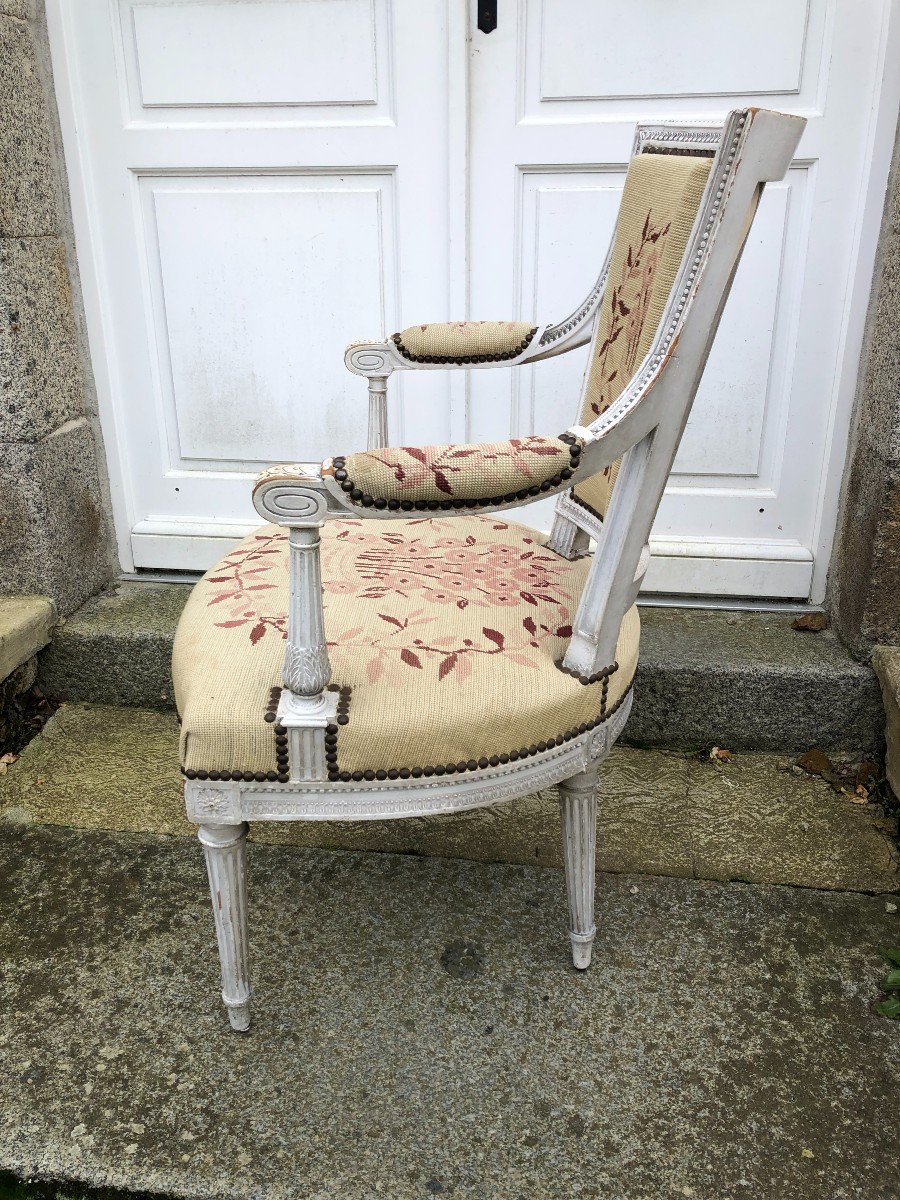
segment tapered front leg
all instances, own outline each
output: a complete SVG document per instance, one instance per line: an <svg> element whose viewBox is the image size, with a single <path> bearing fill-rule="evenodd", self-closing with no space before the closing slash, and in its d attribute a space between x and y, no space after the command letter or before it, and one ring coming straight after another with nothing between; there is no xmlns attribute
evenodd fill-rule
<svg viewBox="0 0 900 1200"><path fill-rule="evenodd" d="M249 1029L251 989L249 979L249 961L247 919L247 889L245 840L248 828L246 823L227 825L200 825L198 836L204 850L209 880L222 975L222 998L227 1008L232 1029L243 1031Z"/></svg>
<svg viewBox="0 0 900 1200"><path fill-rule="evenodd" d="M574 967L585 970L590 964L595 933L594 910L597 800L596 796L597 772L595 768L559 783L566 878L570 915L569 927Z"/></svg>

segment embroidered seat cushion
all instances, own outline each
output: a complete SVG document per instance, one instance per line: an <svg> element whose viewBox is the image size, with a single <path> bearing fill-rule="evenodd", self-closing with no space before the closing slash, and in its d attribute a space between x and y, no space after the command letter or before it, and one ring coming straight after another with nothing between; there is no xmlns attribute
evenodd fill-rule
<svg viewBox="0 0 900 1200"><path fill-rule="evenodd" d="M590 560L569 561L546 549L544 535L493 515L389 521L329 521L321 531L325 621L335 689L341 689L346 723L339 724L333 778L368 772L445 773L527 756L609 715L629 689L637 663L639 620L636 607L625 616L617 648L617 667L604 680L586 685L559 669ZM288 588L287 532L267 525L246 538L195 586L176 633L173 661L176 700L182 719L181 766L189 776L278 778L285 771L276 754L278 732L271 718L272 689L278 689L286 636Z"/></svg>
<svg viewBox="0 0 900 1200"><path fill-rule="evenodd" d="M462 321L464 322L434 323L413 326L393 335L392 339L403 356L416 361L444 363L453 362L496 361L515 357L529 346L537 327L525 322Z"/></svg>
<svg viewBox="0 0 900 1200"><path fill-rule="evenodd" d="M473 507L479 504L525 499L561 485L577 468L582 446L571 434L560 437L530 436L497 443L385 448L356 453L323 465L323 473L331 472L354 503L390 509Z"/></svg>
<svg viewBox="0 0 900 1200"><path fill-rule="evenodd" d="M588 370L588 385L580 423L587 425L608 409L634 375L649 350L655 336L678 271L705 190L712 158L647 153L636 156L630 161L618 217L607 282L601 304ZM574 497L601 515L605 515L618 468L616 464L576 485Z"/></svg>

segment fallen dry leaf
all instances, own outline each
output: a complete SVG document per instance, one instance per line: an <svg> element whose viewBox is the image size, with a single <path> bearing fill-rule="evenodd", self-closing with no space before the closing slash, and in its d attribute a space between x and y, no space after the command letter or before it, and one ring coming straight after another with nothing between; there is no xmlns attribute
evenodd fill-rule
<svg viewBox="0 0 900 1200"><path fill-rule="evenodd" d="M856 783L860 785L866 786L876 782L879 776L879 768L877 763L867 760L860 763L856 771Z"/></svg>
<svg viewBox="0 0 900 1200"><path fill-rule="evenodd" d="M862 804L868 803L869 797L869 793L867 789L861 785L857 785L855 789L852 793L847 793L853 803Z"/></svg>
<svg viewBox="0 0 900 1200"><path fill-rule="evenodd" d="M826 753L818 748L813 748L796 760L796 765L810 774L821 776L834 774L834 765Z"/></svg>
<svg viewBox="0 0 900 1200"><path fill-rule="evenodd" d="M710 760L720 762L729 762L732 758L732 752L726 749L714 746L710 752Z"/></svg>
<svg viewBox="0 0 900 1200"><path fill-rule="evenodd" d="M791 626L794 630L808 632L820 632L828 628L828 623L825 614L821 612L813 612L802 615L791 622Z"/></svg>
<svg viewBox="0 0 900 1200"><path fill-rule="evenodd" d="M20 755L11 752L0 755L0 764L11 764L17 761Z"/></svg>

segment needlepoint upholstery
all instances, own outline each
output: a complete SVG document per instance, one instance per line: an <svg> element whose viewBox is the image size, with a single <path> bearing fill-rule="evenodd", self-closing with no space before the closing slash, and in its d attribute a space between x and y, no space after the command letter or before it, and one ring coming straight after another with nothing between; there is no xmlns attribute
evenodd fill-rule
<svg viewBox="0 0 900 1200"><path fill-rule="evenodd" d="M384 508L453 507L453 501L499 502L536 496L570 478L579 461L582 446L571 434L560 437L529 436L496 443L387 448L361 452L324 464L323 473L331 472L354 502Z"/></svg>
<svg viewBox="0 0 900 1200"><path fill-rule="evenodd" d="M332 686L341 690L347 721L338 726L336 772L409 770L451 763L462 770L523 751L535 753L555 739L609 714L629 689L638 660L639 618L635 607L624 618L616 653L617 668L604 680L586 685L559 669L590 560L569 561L546 549L544 535L493 515L386 521L331 520L322 529L322 566L326 632L333 673ZM182 720L182 767L189 776L275 778L280 768L277 726L271 722L273 688L279 688L287 625L288 577L287 532L267 525L245 539L198 583L187 604L176 634L173 663L176 700Z"/></svg>
<svg viewBox="0 0 900 1200"><path fill-rule="evenodd" d="M580 423L587 426L608 408L628 383L651 347L676 277L704 193L712 160L708 157L647 153L635 156L629 165L618 218L609 269L588 368L588 384ZM618 463L576 485L574 497L602 516L606 514Z"/></svg>
<svg viewBox="0 0 900 1200"><path fill-rule="evenodd" d="M436 362L492 361L498 358L512 358L528 348L537 327L525 322L501 321L462 321L464 322L433 323L413 326L393 335L392 339L403 356L417 361Z"/></svg>

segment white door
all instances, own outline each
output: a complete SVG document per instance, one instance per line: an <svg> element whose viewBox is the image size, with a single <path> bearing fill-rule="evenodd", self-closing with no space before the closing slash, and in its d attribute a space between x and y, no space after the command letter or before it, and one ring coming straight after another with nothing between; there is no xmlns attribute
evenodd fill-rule
<svg viewBox="0 0 900 1200"><path fill-rule="evenodd" d="M124 560L138 567L205 568L258 519L249 500L249 482L262 465L279 460L321 461L328 453L365 448L366 385L342 366L346 343L447 311L450 255L448 132L449 30L445 0L422 0L400 12L386 0L217 0L58 0L48 5L56 76L79 234L78 242ZM414 444L450 440L450 390L446 377L424 374L393 386L392 436Z"/></svg>
<svg viewBox="0 0 900 1200"><path fill-rule="evenodd" d="M887 0L759 0L750 5L716 0L526 0L499 0L496 30L473 33L471 68L471 315L543 321L563 318L591 288L613 227L636 119L719 120L730 108L753 104L800 113L810 122L786 180L766 190L651 540L654 554L644 591L822 598L843 462L859 344L896 116L900 57L896 7ZM573 420L588 348L500 379L493 373L474 373L468 398L473 440L560 430Z"/></svg>
<svg viewBox="0 0 900 1200"><path fill-rule="evenodd" d="M898 98L897 14L890 0L761 0L753 6L666 0L498 0L497 28L479 32L473 0L47 0L92 349L125 566L203 568L255 521L247 485L262 463L357 449L366 435L365 386L341 364L345 343L419 321L462 317L550 320L570 310L595 279L613 224L636 119L719 119L732 106L756 103L801 112L811 122L789 177L766 194L656 529L648 585L657 591L820 598L844 458L854 376ZM585 351L520 372L398 374L391 379L391 437L409 444L560 430L573 419ZM534 506L521 515L547 528L550 515Z"/></svg>

